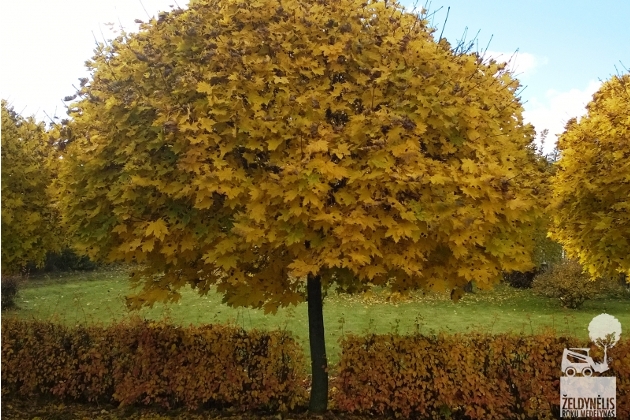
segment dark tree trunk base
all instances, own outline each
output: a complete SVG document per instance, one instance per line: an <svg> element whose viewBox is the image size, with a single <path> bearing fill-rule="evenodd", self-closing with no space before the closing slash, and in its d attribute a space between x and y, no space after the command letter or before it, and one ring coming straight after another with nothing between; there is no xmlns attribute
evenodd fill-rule
<svg viewBox="0 0 630 420"><path fill-rule="evenodd" d="M311 355L312 377L312 385L309 406L310 413L323 413L327 411L328 393L328 380L327 363L323 317L323 305L321 285L321 280L319 276L309 275L307 281L308 307L309 333L309 338Z"/></svg>

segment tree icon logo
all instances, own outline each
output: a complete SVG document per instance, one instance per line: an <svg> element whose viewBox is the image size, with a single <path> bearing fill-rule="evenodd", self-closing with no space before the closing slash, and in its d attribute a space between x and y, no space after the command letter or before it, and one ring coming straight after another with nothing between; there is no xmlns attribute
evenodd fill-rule
<svg viewBox="0 0 630 420"><path fill-rule="evenodd" d="M592 319L588 327L590 340L599 347L604 349L604 360L603 364L607 368L603 370L608 370L607 350L615 345L619 341L622 331L621 325L618 319L608 314L600 314Z"/></svg>
<svg viewBox="0 0 630 420"><path fill-rule="evenodd" d="M590 341L604 351L603 363L595 362L589 354L590 348L576 348L564 349L561 367L563 374L560 379L560 417L576 418L580 417L597 418L607 418L616 417L616 376L600 376L592 377L595 372L602 373L610 369L607 351L619 341L622 330L620 322L615 317L608 314L600 314L592 319L588 327Z"/></svg>
<svg viewBox="0 0 630 420"><path fill-rule="evenodd" d="M622 331L620 322L615 317L608 314L600 314L592 319L588 327L590 340L604 351L604 359L602 363L595 362L589 354L590 348L574 348L564 349L561 367L563 373L567 376L574 376L579 372L582 376L591 377L593 372L602 373L609 369L607 354L607 350L615 345L619 340Z"/></svg>

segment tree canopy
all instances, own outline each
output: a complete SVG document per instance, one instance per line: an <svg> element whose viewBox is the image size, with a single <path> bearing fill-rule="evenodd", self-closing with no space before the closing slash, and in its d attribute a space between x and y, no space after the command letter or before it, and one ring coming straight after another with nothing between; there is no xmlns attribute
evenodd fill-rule
<svg viewBox="0 0 630 420"><path fill-rule="evenodd" d="M630 74L623 74L606 81L587 106L587 114L578 122L574 119L570 120L557 145L561 153L556 173L552 180L553 190L553 200L550 208L553 218L552 237L562 244L570 257L577 258L593 277L611 275L621 272L630 275Z"/></svg>
<svg viewBox="0 0 630 420"><path fill-rule="evenodd" d="M417 288L455 289L474 279L482 288L498 281L501 271L530 268L531 235L524 235L538 215L541 175L529 146L535 135L532 127L523 123L521 105L515 93L519 85L502 65L477 54L456 51L444 40L436 42L426 21L393 3L355 1L199 0L141 25L141 30L99 46L88 65L91 72L70 108L72 139L62 162L60 205L80 248L96 259L134 261L143 265L131 278L144 288L133 302L138 305L178 299L178 288L188 284L204 293L214 284L230 304L262 307L268 311L304 300L304 276L319 275L325 287L336 282L341 289L356 290L369 284L388 285L394 290Z"/></svg>
<svg viewBox="0 0 630 420"><path fill-rule="evenodd" d="M59 249L58 224L57 214L52 205L48 189L52 176L49 164L49 155L50 149L47 143L48 137L43 123L38 123L32 118L24 118L11 108L4 99L1 103L2 121L1 151L2 167L1 173L2 221L2 274L16 274L30 262L37 264L43 263L47 252Z"/></svg>

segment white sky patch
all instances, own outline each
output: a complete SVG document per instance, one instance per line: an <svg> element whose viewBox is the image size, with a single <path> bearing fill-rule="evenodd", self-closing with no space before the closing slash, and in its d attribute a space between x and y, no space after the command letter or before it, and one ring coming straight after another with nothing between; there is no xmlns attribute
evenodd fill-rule
<svg viewBox="0 0 630 420"><path fill-rule="evenodd" d="M121 25L128 31L136 31L139 25L134 23L134 19L148 20L147 13L151 16L157 16L158 12L171 10L170 5L177 5L173 0L68 0L53 0L43 1L23 0L3 2L0 26L0 52L4 65L0 67L0 96L9 101L16 111L26 116L35 115L38 120L49 121L44 112L54 119L55 114L61 118L66 118L65 106L61 98L74 94L75 90L72 85L78 86L78 78L88 76L84 63L92 57L96 39L101 42L116 37L105 24L113 22L115 30ZM187 0L177 1L184 8Z"/></svg>
<svg viewBox="0 0 630 420"><path fill-rule="evenodd" d="M586 114L586 106L592 99L593 94L601 87L601 81L591 81L584 90L574 89L564 92L560 92L553 90L548 90L544 99L531 98L523 115L526 122L532 123L535 127L538 133L545 129L550 131L544 146L544 150L547 154L552 151L557 141L557 136L563 133L565 126L569 119L576 117L578 118Z"/></svg>
<svg viewBox="0 0 630 420"><path fill-rule="evenodd" d="M508 62L508 70L518 78L526 77L534 73L539 68L547 64L548 60L546 57L539 57L527 52L511 52L511 53L492 51L488 50L485 54L486 58L492 58L499 62Z"/></svg>

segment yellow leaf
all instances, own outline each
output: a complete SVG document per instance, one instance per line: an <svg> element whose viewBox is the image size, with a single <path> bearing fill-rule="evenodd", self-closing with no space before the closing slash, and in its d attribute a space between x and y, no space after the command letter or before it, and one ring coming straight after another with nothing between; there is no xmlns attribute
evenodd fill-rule
<svg viewBox="0 0 630 420"><path fill-rule="evenodd" d="M213 88L209 83L205 82L199 82L197 85L197 91L201 93L211 94L213 92Z"/></svg>
<svg viewBox="0 0 630 420"><path fill-rule="evenodd" d="M273 151L277 149L279 145L283 143L284 141L282 138L278 137L274 138L272 138L267 141L267 144L268 150Z"/></svg>
<svg viewBox="0 0 630 420"><path fill-rule="evenodd" d="M180 251L193 250L194 250L197 245L197 243L191 235L187 235L181 240L180 245Z"/></svg>
<svg viewBox="0 0 630 420"><path fill-rule="evenodd" d="M160 218L154 222L149 223L148 227L147 227L145 232L145 236L149 236L153 235L159 240L163 240L168 233L168 229L166 224L164 220Z"/></svg>
<svg viewBox="0 0 630 420"><path fill-rule="evenodd" d="M150 239L142 243L142 251L145 252L150 252L152 251L154 247L154 243L155 239L153 238Z"/></svg>
<svg viewBox="0 0 630 420"><path fill-rule="evenodd" d="M524 208L526 208L529 206L527 202L519 198L517 198L507 202L507 207L512 210L516 210Z"/></svg>
<svg viewBox="0 0 630 420"><path fill-rule="evenodd" d="M477 165L471 159L465 158L466 159L462 159L462 170L469 173L476 173L477 171Z"/></svg>
<svg viewBox="0 0 630 420"><path fill-rule="evenodd" d="M350 151L348 145L346 144L338 144L336 148L333 151L334 155L340 159L344 157L345 156L350 155Z"/></svg>
<svg viewBox="0 0 630 420"><path fill-rule="evenodd" d="M263 202L251 202L247 207L249 216L256 222L261 222L265 220L266 216L266 211L267 205Z"/></svg>
<svg viewBox="0 0 630 420"><path fill-rule="evenodd" d="M328 142L325 140L321 139L316 141L309 144L306 148L306 152L311 153L323 152L327 152L328 150Z"/></svg>
<svg viewBox="0 0 630 420"><path fill-rule="evenodd" d="M334 163L330 161L325 161L327 162L322 162L318 165L316 167L322 175L326 176L333 179L341 179L348 176L348 170L342 166Z"/></svg>
<svg viewBox="0 0 630 420"><path fill-rule="evenodd" d="M274 79L274 83L283 84L289 84L289 80L285 77L281 77L275 76Z"/></svg>
<svg viewBox="0 0 630 420"><path fill-rule="evenodd" d="M362 272L364 272L368 279L374 279L374 277L381 275L386 273L385 269L379 265L368 265L363 268Z"/></svg>
<svg viewBox="0 0 630 420"><path fill-rule="evenodd" d="M216 123L214 120L207 118L200 118L199 122L202 128L208 131L208 133L212 133L213 132L213 128Z"/></svg>
<svg viewBox="0 0 630 420"><path fill-rule="evenodd" d="M370 263L371 259L369 255L361 254L363 253L354 252L349 254L349 257L354 261L360 265L365 265Z"/></svg>
<svg viewBox="0 0 630 420"><path fill-rule="evenodd" d="M115 226L112 230L113 233L126 233L127 231L127 226L123 224L122 224Z"/></svg>
<svg viewBox="0 0 630 420"><path fill-rule="evenodd" d="M225 255L227 256L222 256L216 259L214 262L217 266L222 268L224 270L229 270L233 268L236 268L238 263L238 257L234 255Z"/></svg>
<svg viewBox="0 0 630 420"><path fill-rule="evenodd" d="M449 178L439 174L436 174L430 177L430 181L432 184L443 185L448 181L450 180Z"/></svg>
<svg viewBox="0 0 630 420"><path fill-rule="evenodd" d="M314 264L308 264L301 260L295 260L287 266L291 271L291 275L298 278L306 276L309 274L317 274L319 270L319 266Z"/></svg>

